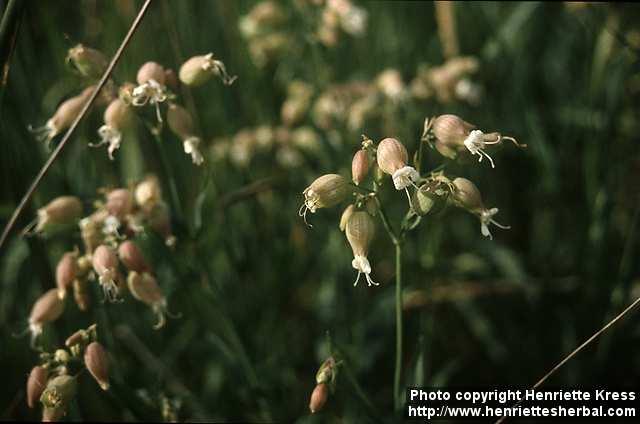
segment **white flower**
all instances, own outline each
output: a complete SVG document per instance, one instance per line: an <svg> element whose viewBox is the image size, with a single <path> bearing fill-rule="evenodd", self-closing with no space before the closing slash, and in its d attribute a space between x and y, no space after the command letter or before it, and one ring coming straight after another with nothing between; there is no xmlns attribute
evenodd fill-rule
<svg viewBox="0 0 640 424"><path fill-rule="evenodd" d="M122 139L122 133L117 129L108 125L104 125L99 128L98 133L101 138L100 142L88 144L92 147L98 147L107 144L108 146L108 155L111 160L114 160L113 154L120 146Z"/></svg>
<svg viewBox="0 0 640 424"><path fill-rule="evenodd" d="M492 236L489 230L489 224L492 224L500 228L505 229L510 229L511 227L500 224L493 219L493 216L497 214L499 210L498 208L493 208L489 209L484 209L480 211L479 216L481 223L481 231L482 235L492 240Z"/></svg>
<svg viewBox="0 0 640 424"><path fill-rule="evenodd" d="M415 186L415 183L420 177L419 173L411 166L405 166L393 172L392 177L394 185L397 190L402 190L412 185Z"/></svg>
<svg viewBox="0 0 640 424"><path fill-rule="evenodd" d="M480 130L472 130L464 141L464 145L469 151L473 155L479 155L479 162L482 162L483 157L487 157L491 164L492 168L496 168L492 159L484 150L486 145L491 145L500 143L502 138L500 137L493 141L485 141L484 133Z"/></svg>
<svg viewBox="0 0 640 424"><path fill-rule="evenodd" d="M158 121L162 123L162 118L160 113L159 104L167 100L168 96L166 87L153 79L149 79L144 83L139 85L133 89L131 103L135 106L143 106L148 103L155 106Z"/></svg>
<svg viewBox="0 0 640 424"><path fill-rule="evenodd" d="M185 153L191 155L192 162L197 165L201 165L204 161L203 156L198 148L198 147L201 142L200 138L196 137L189 137L183 141L183 145Z"/></svg>
<svg viewBox="0 0 640 424"><path fill-rule="evenodd" d="M358 270L357 280L353 283L355 287L358 284L361 274L365 274L366 280L369 286L376 285L380 284L372 280L370 275L371 271L371 267L367 257L360 255L356 255L352 261L352 265L354 269Z"/></svg>

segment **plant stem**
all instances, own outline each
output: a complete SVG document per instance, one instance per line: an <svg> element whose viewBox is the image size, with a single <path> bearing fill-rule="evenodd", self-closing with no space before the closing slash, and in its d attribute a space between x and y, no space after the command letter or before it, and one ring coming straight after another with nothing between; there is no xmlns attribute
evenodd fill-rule
<svg viewBox="0 0 640 424"><path fill-rule="evenodd" d="M396 262L395 266L396 280L395 300L396 318L396 353L394 379L394 405L397 411L401 408L401 400L402 396L401 389L402 353L403 337L402 291L402 241L398 241L393 243L395 244L395 252Z"/></svg>

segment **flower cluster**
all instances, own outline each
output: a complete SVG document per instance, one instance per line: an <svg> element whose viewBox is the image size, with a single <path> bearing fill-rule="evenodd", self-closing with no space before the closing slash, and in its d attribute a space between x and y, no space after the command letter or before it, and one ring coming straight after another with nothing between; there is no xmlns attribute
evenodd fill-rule
<svg viewBox="0 0 640 424"><path fill-rule="evenodd" d="M369 286L378 285L370 276L372 270L368 257L369 249L376 231L373 217L380 214L384 224L388 226L379 198L379 190L385 180L384 175L390 176L395 190L406 192L409 208L403 224L403 231L416 227L409 222L418 222L422 217L440 210L448 204L464 209L477 216L480 221L482 235L491 239L490 224L506 230L510 227L499 224L494 218L499 209L485 207L479 190L470 180L461 177L450 178L442 171L421 175L419 155L413 165L409 161L409 155L405 145L395 138L386 137L377 144L367 137L363 136L362 148L352 158L352 183L339 174L327 174L318 178L303 191L304 202L298 213L307 223L307 214L322 208L330 208L348 199L353 199L341 215L339 227L345 234L353 253L352 267L358 271L355 286L363 273ZM503 136L497 132L486 134L454 115L443 115L425 120L424 134L420 142L431 142L441 154L453 159L463 153L479 156L479 161L486 157L494 167L494 161L484 149L496 145L508 140L521 147L514 138ZM370 168L374 168L371 190L364 187ZM398 243L397 234L392 234L393 243Z"/></svg>
<svg viewBox="0 0 640 424"><path fill-rule="evenodd" d="M282 57L293 47L294 39L287 29L289 18L279 2L271 0L266 0L258 3L245 15L241 17L238 24L242 36L247 40L250 54L252 60L256 66L262 67L269 63Z"/></svg>
<svg viewBox="0 0 640 424"><path fill-rule="evenodd" d="M109 375L109 355L101 343L97 341L97 327L94 323L89 328L78 330L65 341L65 348L60 348L52 352L41 352L39 364L33 367L27 379L26 390L28 407L34 408L38 402L43 406L42 421L57 421L65 416L70 403L76 397L78 381L83 370L87 370L93 378L103 390L108 390L110 386Z"/></svg>
<svg viewBox="0 0 640 424"><path fill-rule="evenodd" d="M158 127L149 126L154 133L160 134L163 118L162 105L167 104L167 115L170 129L182 142L185 153L191 156L192 162L197 165L202 164L204 159L199 149L201 139L196 132L190 113L176 102L179 84L196 87L201 85L214 76L220 78L224 84L229 85L237 78L229 75L224 64L210 53L192 57L183 63L177 77L173 70L151 61L144 63L139 69L136 76L136 83L124 82L118 85L112 78L101 92L97 106L106 106L103 115L104 124L98 129L99 142L90 144L93 147L106 145L109 158L113 159L127 133L135 128L137 117L135 110L148 105L154 109ZM79 94L61 103L52 117L41 127L29 129L41 140L49 146L52 140L63 131L69 128L89 99L95 89L95 85L90 85ZM68 51L67 61L86 81L91 82L103 74L108 64L106 57L100 51L81 45L77 45Z"/></svg>
<svg viewBox="0 0 640 424"><path fill-rule="evenodd" d="M45 325L58 319L64 311L67 294L72 290L74 301L80 310L86 311L90 304L89 287L90 281L97 281L104 293L104 298L111 302L122 301L122 296L128 290L134 298L148 305L158 317L157 329L164 325L167 313L167 301L154 276L153 268L133 239L151 230L161 235L170 246L176 242L172 233L168 207L162 198L162 193L156 176L150 176L130 188L103 189L104 197L94 203L95 208L89 216L82 217L82 202L73 196L60 196L38 210L38 219L30 226L35 226L34 234L50 235L56 228L67 228L77 223L83 243L82 251L77 247L61 256L56 267L56 287L44 293L34 304L29 319L29 328L34 346ZM123 271L129 273L126 279Z"/></svg>

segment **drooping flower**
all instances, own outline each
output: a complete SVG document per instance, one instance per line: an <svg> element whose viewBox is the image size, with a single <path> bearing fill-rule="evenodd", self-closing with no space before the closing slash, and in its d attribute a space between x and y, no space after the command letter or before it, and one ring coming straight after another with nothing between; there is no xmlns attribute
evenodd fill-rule
<svg viewBox="0 0 640 424"><path fill-rule="evenodd" d="M160 111L159 104L167 100L168 94L165 84L166 75L164 69L160 64L150 61L141 66L137 74L137 81L138 85L133 90L131 94L131 103L135 106L143 106L148 103L155 106L158 122L162 122L162 117Z"/></svg>
<svg viewBox="0 0 640 424"><path fill-rule="evenodd" d="M106 351L102 345L99 342L93 341L85 348L84 358L85 366L93 377L103 390L108 390L110 386L109 381L109 359Z"/></svg>
<svg viewBox="0 0 640 424"><path fill-rule="evenodd" d="M88 78L96 79L101 77L105 71L108 65L108 61L105 55L101 52L95 49L79 44L68 50L67 62L73 64L80 74Z"/></svg>
<svg viewBox="0 0 640 424"><path fill-rule="evenodd" d="M124 100L117 98L110 103L104 113L104 124L99 128L98 133L101 137L101 141L89 146L96 147L107 144L109 158L113 161L113 154L120 146L122 139L123 131L130 125L133 118L133 114L129 105Z"/></svg>
<svg viewBox="0 0 640 424"><path fill-rule="evenodd" d="M510 229L510 227L502 225L494 220L493 216L497 214L499 210L498 208L491 208L489 209L484 206L480 192L473 182L460 177L453 180L454 190L451 197L455 205L461 208L465 209L474 214L480 219L481 225L481 231L482 235L492 240L492 236L489 230L489 225L492 224L503 229Z"/></svg>
<svg viewBox="0 0 640 424"><path fill-rule="evenodd" d="M484 133L473 125L452 114L441 115L429 122L429 128L435 139L435 146L438 151L445 156L455 160L458 153L467 151L472 155L478 155L478 161L480 162L486 157L489 161L493 169L495 165L491 157L485 150L487 146L500 144L504 141L510 141L519 147L525 147L526 145L519 144L513 137L503 136L499 132L488 133Z"/></svg>
<svg viewBox="0 0 640 424"><path fill-rule="evenodd" d="M40 234L57 225L65 225L70 224L77 220L82 215L82 203L79 198L72 196L58 196L46 205L37 210L37 219L28 225L23 231L24 234L32 234L30 233Z"/></svg>
<svg viewBox="0 0 640 424"><path fill-rule="evenodd" d="M213 76L219 77L225 85L231 85L237 78L237 76L231 76L227 73L225 65L222 61L214 59L213 52L208 54L195 56L187 60L181 67L179 71L179 77L182 82L189 86L199 86L203 84Z"/></svg>
<svg viewBox="0 0 640 424"><path fill-rule="evenodd" d="M167 113L167 119L169 126L173 133L177 135L182 140L185 153L190 155L194 164L200 165L205 161L198 147L201 142L201 138L195 135L195 131L192 117L187 110L183 107L174 103L170 103Z"/></svg>
<svg viewBox="0 0 640 424"><path fill-rule="evenodd" d="M337 174L327 174L318 178L308 187L303 192L305 200L299 211L299 216L303 216L306 224L306 212L316 213L316 209L334 206L343 201L347 197L350 192L349 184L345 178Z"/></svg>
<svg viewBox="0 0 640 424"><path fill-rule="evenodd" d="M49 373L45 367L39 365L34 367L31 371L27 381L27 387L26 391L27 395L27 401L29 408L34 408L36 403L40 398L46 386Z"/></svg>
<svg viewBox="0 0 640 424"><path fill-rule="evenodd" d="M105 300L112 302L118 301L119 297L120 289L118 285L118 259L113 249L105 245L101 245L97 247L93 253L92 262L94 270L98 276L99 282L103 289L105 296Z"/></svg>
<svg viewBox="0 0 640 424"><path fill-rule="evenodd" d="M37 338L42 333L44 324L54 321L60 317L64 310L65 303L58 295L58 289L54 288L49 290L39 297L32 307L29 319L29 330L31 334L31 342L33 346Z"/></svg>
<svg viewBox="0 0 640 424"><path fill-rule="evenodd" d="M357 270L358 274L354 284L356 286L360 278L361 274L365 274L366 279L369 286L374 285L380 285L374 282L370 276L371 271L371 267L367 257L370 244L375 234L375 224L367 211L354 211L348 219L345 230L347 239L352 249L354 257L352 264L353 268Z"/></svg>
<svg viewBox="0 0 640 424"><path fill-rule="evenodd" d="M175 317L167 310L167 300L163 293L154 276L147 272L139 273L131 270L128 276L127 281L129 289L134 298L150 306L158 318L158 322L154 325L154 329L162 328L166 322L166 316Z"/></svg>
<svg viewBox="0 0 640 424"><path fill-rule="evenodd" d="M77 250L72 252L68 252L64 254L58 263L56 269L56 282L58 289L58 295L60 299L64 299L68 289L72 287L73 283L78 273L78 269L77 262L78 254Z"/></svg>

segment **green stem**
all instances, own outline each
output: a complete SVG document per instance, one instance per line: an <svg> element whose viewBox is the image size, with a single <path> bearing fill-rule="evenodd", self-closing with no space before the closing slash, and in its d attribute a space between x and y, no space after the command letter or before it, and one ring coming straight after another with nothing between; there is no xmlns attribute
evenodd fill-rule
<svg viewBox="0 0 640 424"><path fill-rule="evenodd" d="M402 302L402 243L398 241L393 244L395 244L396 270L396 291L395 295L396 323L396 355L395 362L394 385L394 405L397 411L401 408L401 401L402 397L401 386L402 350L403 340L403 325Z"/></svg>
<svg viewBox="0 0 640 424"><path fill-rule="evenodd" d="M172 206L172 210L181 226L186 224L183 220L182 205L177 187L173 170L166 156L164 149L162 137L153 127L148 124L149 131L153 136L156 142L162 165L167 178L170 192Z"/></svg>

